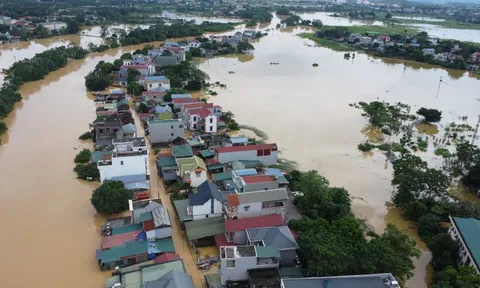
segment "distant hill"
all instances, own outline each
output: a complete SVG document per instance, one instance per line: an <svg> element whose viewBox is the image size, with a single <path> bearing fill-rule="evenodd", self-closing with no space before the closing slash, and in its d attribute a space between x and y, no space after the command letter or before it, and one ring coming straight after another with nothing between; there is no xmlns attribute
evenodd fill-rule
<svg viewBox="0 0 480 288"><path fill-rule="evenodd" d="M480 4L480 0L410 0L407 2L421 3L436 4L455 3L467 3L476 4Z"/></svg>

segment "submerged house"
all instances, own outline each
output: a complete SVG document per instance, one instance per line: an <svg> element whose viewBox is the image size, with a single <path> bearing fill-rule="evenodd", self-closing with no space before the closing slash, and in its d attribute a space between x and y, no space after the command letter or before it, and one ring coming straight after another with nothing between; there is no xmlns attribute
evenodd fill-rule
<svg viewBox="0 0 480 288"><path fill-rule="evenodd" d="M187 207L188 214L192 216L193 220L197 220L207 218L223 216L223 206L226 200L225 196L221 193L217 186L212 181L207 180L197 187L197 193L190 194L188 198L189 204L188 209Z"/></svg>

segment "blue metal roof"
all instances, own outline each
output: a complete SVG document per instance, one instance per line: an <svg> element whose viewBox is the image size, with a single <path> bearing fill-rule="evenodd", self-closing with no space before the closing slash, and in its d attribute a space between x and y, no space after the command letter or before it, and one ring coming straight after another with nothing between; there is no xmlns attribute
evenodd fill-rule
<svg viewBox="0 0 480 288"><path fill-rule="evenodd" d="M248 138L243 136L239 136L235 137L230 137L230 142L233 144L247 143L248 142Z"/></svg>
<svg viewBox="0 0 480 288"><path fill-rule="evenodd" d="M109 180L114 181L120 181L124 183L125 184L137 182L145 182L146 180L146 175L144 174L138 174L136 175L121 176L113 177Z"/></svg>
<svg viewBox="0 0 480 288"><path fill-rule="evenodd" d="M150 184L146 182L135 182L131 183L125 184L125 188L130 190L143 189L150 189Z"/></svg>
<svg viewBox="0 0 480 288"><path fill-rule="evenodd" d="M172 94L171 97L173 99L187 99L191 98L190 94Z"/></svg>
<svg viewBox="0 0 480 288"><path fill-rule="evenodd" d="M238 176L244 176L257 175L257 173L256 169L250 168L252 169L246 169L234 170L235 174Z"/></svg>
<svg viewBox="0 0 480 288"><path fill-rule="evenodd" d="M275 176L279 177L284 176L284 175L280 169L274 168L264 168L264 171L265 175Z"/></svg>
<svg viewBox="0 0 480 288"><path fill-rule="evenodd" d="M145 80L150 81L154 81L165 80L166 78L166 76L149 76L145 77Z"/></svg>

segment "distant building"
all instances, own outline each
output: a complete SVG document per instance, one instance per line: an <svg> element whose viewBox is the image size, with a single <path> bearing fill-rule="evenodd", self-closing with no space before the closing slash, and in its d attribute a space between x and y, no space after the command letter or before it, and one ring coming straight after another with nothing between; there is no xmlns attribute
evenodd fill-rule
<svg viewBox="0 0 480 288"><path fill-rule="evenodd" d="M144 87L147 91L151 91L157 88L162 87L167 90L171 89L170 88L170 80L164 76L146 76L148 77L144 77L139 81Z"/></svg>
<svg viewBox="0 0 480 288"><path fill-rule="evenodd" d="M424 48L423 50L422 48L422 53L424 56L431 55L433 55L431 56L435 55L435 49L433 48Z"/></svg>
<svg viewBox="0 0 480 288"><path fill-rule="evenodd" d="M247 145L243 146L223 147L216 148L215 151L216 157L220 163L226 163L235 161L248 160L256 160L260 161L263 165L274 165L277 161L277 153L278 147L274 142L273 144L267 144Z"/></svg>
<svg viewBox="0 0 480 288"><path fill-rule="evenodd" d="M179 119L173 119L169 120L154 120L148 121L148 127L152 144L165 143L171 142L174 139L178 137L183 137L185 133L185 126L183 120Z"/></svg>

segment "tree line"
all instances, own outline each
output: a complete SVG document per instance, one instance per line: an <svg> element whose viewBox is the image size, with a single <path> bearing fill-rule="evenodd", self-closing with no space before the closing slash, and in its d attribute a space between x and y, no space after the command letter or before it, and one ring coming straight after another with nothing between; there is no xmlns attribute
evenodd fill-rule
<svg viewBox="0 0 480 288"><path fill-rule="evenodd" d="M66 66L69 60L74 59L83 59L88 53L88 51L79 47L72 47L68 48L63 46L56 48L50 49L41 53L36 54L33 58L15 62L11 67L3 71L6 75L4 83L0 89L0 118L6 117L12 110L15 103L23 99L18 91L21 85L26 82L36 81L42 79L51 72ZM7 130L6 124L0 121L0 135Z"/></svg>
<svg viewBox="0 0 480 288"><path fill-rule="evenodd" d="M390 272L399 279L410 278L413 274L414 264L412 258L420 256L420 252L416 247L416 242L393 225L388 225L383 234L379 235L372 231L367 231L364 223L355 218L351 209L351 201L348 191L343 188L330 186L328 180L320 175L315 171L302 172L292 171L288 176L294 190L302 191L303 196L298 196L295 200L295 204L302 215L301 220L290 220L289 225L298 235L299 255L308 276L332 276Z"/></svg>

